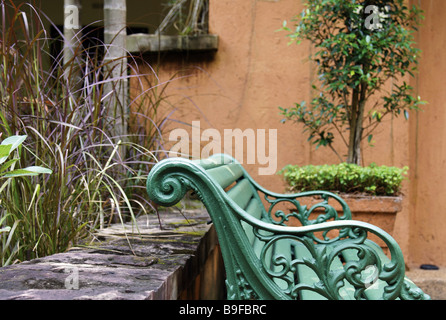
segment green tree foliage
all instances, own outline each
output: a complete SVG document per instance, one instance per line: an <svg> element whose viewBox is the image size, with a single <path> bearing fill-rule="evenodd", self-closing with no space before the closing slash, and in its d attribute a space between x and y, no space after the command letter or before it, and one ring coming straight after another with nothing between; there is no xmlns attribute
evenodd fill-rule
<svg viewBox="0 0 446 320"><path fill-rule="evenodd" d="M318 146L328 146L335 151L340 159L344 160L334 148L333 143L337 131L348 149L346 161L350 163L361 164L361 143L366 139L370 144L374 130L388 114L396 116L403 114L407 119L409 115L408 110L417 109L424 103L419 97L414 97L412 87L403 79L407 74L413 77L417 66L420 50L414 47L414 33L419 22L423 17L418 7L407 8L404 0L367 0L363 1L347 0L307 0L304 11L292 20L295 24L295 29L290 29L285 21L282 29L288 32L291 42L299 43L303 40L309 40L316 50L310 58L317 66L318 83L313 85L313 89L319 92L308 104L304 101L290 108L279 107L285 117L283 121L292 120L303 124L311 142ZM390 91L385 90L389 79L395 80ZM377 96L372 106L370 97Z"/></svg>

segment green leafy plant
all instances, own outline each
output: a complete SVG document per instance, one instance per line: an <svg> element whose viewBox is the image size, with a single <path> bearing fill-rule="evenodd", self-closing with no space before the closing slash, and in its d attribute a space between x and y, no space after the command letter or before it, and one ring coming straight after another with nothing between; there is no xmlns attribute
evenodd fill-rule
<svg viewBox="0 0 446 320"><path fill-rule="evenodd" d="M7 178L29 176L35 176L41 174L51 174L53 170L39 166L30 166L25 168L19 169L13 169L8 171L8 169L13 168L15 163L20 159L17 157L12 159L6 162L6 161L13 151L20 147L25 140L26 140L27 136L12 136L3 140L0 145L0 178Z"/></svg>
<svg viewBox="0 0 446 320"><path fill-rule="evenodd" d="M374 129L389 115L397 116L401 114L408 118L410 110L418 110L423 101L412 95L412 87L404 80L407 75L414 76L420 51L414 47L414 32L422 16L418 7L407 8L404 0L307 0L302 14L294 19L296 26L292 30L285 21L282 30L287 31L291 42L309 41L315 49L310 58L315 64L317 69L318 83L313 83L313 89L319 93L308 103L304 101L290 108L280 108L280 113L286 117L282 121L292 120L303 125L311 141L318 146L328 146L336 153L340 160L361 165L361 145L363 141L372 142ZM334 148L333 141L339 135L348 150L346 159ZM386 89L392 80L390 92Z"/></svg>
<svg viewBox="0 0 446 320"><path fill-rule="evenodd" d="M25 140L27 136L12 136L3 140L0 146L0 179L9 178L0 188L0 196L2 191L10 182L10 178L21 177L36 176L40 174L51 174L53 170L37 166L32 166L21 169L13 169L15 164L20 159L16 157L7 161L9 157L14 151L20 147ZM8 252L8 248L9 248L19 221L15 221L12 228L7 225L0 228L0 237L2 245L0 251L1 265L7 265L18 251L19 249L19 245L18 241L13 248L13 252ZM3 226L8 217L8 214L1 216L0 222L0 226ZM1 199L0 204L1 206Z"/></svg>
<svg viewBox="0 0 446 320"><path fill-rule="evenodd" d="M279 172L288 184L290 191L297 192L317 190L321 190L344 193L353 193L377 196L396 196L400 194L403 180L407 177L408 167L400 168L384 166L378 166L375 164L365 167L354 164L342 163L341 164L316 166L312 165L302 166L288 165Z"/></svg>

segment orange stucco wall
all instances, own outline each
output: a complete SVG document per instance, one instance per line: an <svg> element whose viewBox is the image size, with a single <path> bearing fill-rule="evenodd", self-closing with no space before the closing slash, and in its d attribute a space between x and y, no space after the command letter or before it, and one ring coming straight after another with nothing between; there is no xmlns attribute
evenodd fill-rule
<svg viewBox="0 0 446 320"><path fill-rule="evenodd" d="M410 196L410 254L411 260L424 263L446 264L446 246L445 242L446 224L446 208L445 204L446 194L446 131L445 127L446 121L446 24L446 1L440 0L414 0L413 3L420 4L424 11L425 19L418 35L418 44L423 53L420 63L419 73L413 83L422 99L428 101L428 105L424 107L424 111L414 114L410 122L410 161L411 173Z"/></svg>
<svg viewBox="0 0 446 320"><path fill-rule="evenodd" d="M281 27L283 20L289 20L303 9L302 1L292 0L210 0L210 33L219 35L219 46L216 54L206 55L190 53L181 55L166 55L147 57L147 61L157 70L161 82L166 81L179 71L183 71L169 81L166 93L170 104L175 106L175 112L171 113L170 129L181 127L191 132L192 121L199 121L200 129L217 128L223 137L224 129L257 129L277 129L277 171L289 164L319 164L340 162L329 149L321 148L317 150L307 142L307 136L302 133L302 127L291 123L281 124L278 106L288 107L303 100L309 100L312 96L311 84L314 79L314 66L306 60L312 49L307 43L289 45L284 32L275 32ZM446 141L443 133L445 90L441 90L446 69L446 59L440 55L446 43L446 20L441 18L446 12L446 0L421 0L422 7L427 11L425 25L420 32L420 45L424 52L419 76L413 81L423 99L430 102L424 113L411 113L410 122L400 118L388 118L375 134L375 147L366 149L363 155L364 165L374 162L380 165L410 166L410 181L405 181L403 210L398 216L394 235L410 264L431 263L446 264L446 255L442 253L442 236L444 228L442 193L446 186L443 182ZM285 187L279 175L259 175L260 164L256 161L253 165L246 164L250 173L264 186L274 191L283 192ZM161 64L155 63L160 56Z"/></svg>

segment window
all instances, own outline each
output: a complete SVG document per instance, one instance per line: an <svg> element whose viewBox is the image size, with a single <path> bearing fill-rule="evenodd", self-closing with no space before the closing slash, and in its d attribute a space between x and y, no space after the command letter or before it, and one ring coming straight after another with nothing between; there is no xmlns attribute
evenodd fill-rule
<svg viewBox="0 0 446 320"><path fill-rule="evenodd" d="M155 32L161 34L195 35L208 33L208 18L209 4L208 0L170 0L166 5L168 11Z"/></svg>

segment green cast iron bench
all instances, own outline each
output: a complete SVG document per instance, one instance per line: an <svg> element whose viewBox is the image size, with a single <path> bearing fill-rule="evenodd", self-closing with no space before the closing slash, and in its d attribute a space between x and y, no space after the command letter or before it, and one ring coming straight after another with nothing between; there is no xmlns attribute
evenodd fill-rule
<svg viewBox="0 0 446 320"><path fill-rule="evenodd" d="M335 194L323 191L306 192L294 194L281 194L270 192L254 181L241 165L230 156L219 154L200 160L189 160L181 158L171 158L163 160L156 164L149 174L147 182L147 191L150 199L162 206L169 207L179 202L190 188L194 191L207 209L218 236L226 271L227 298L232 300L251 299L388 299L430 299L427 295L405 276L405 265L400 247L390 235L379 228L367 223L351 220L351 213L346 203ZM370 232L379 237L388 247L387 255L380 246L368 239ZM309 196L318 199L319 203L307 207L301 200ZM344 211L340 213L331 206L331 201L339 202ZM300 222L296 227L288 225L294 218Z"/></svg>

